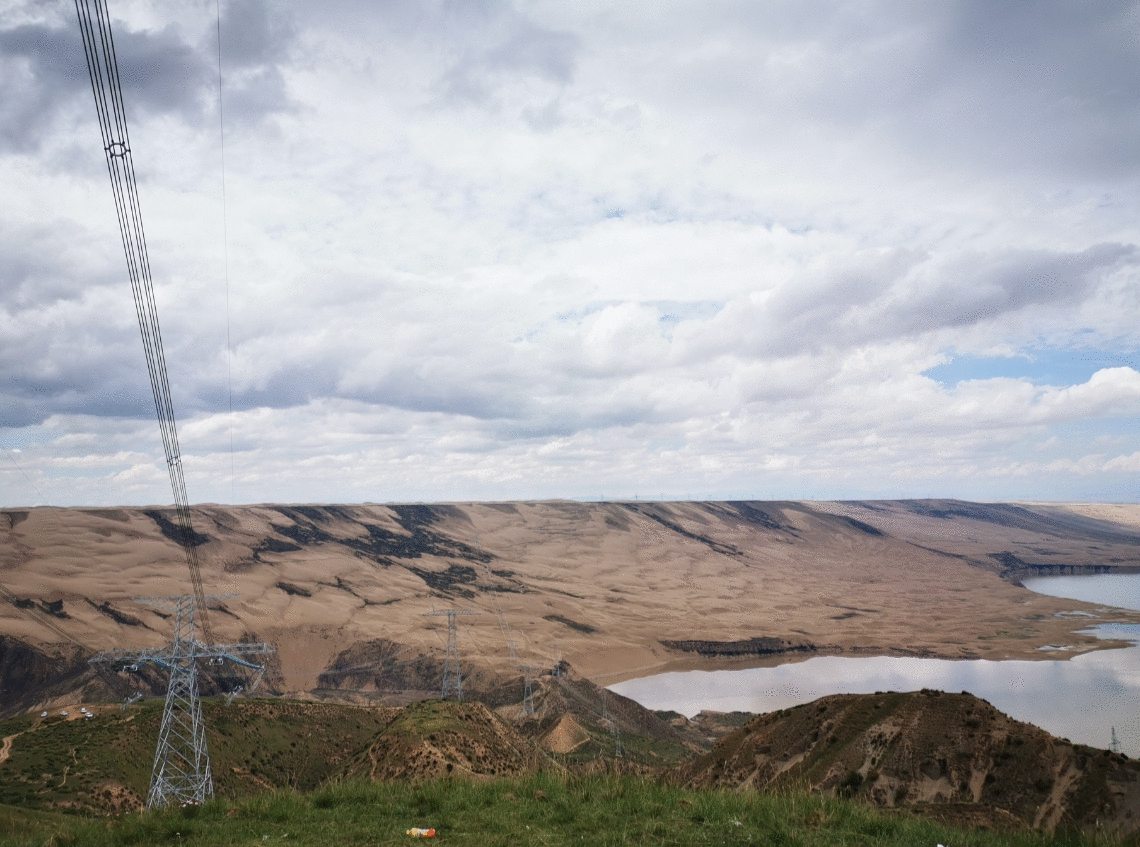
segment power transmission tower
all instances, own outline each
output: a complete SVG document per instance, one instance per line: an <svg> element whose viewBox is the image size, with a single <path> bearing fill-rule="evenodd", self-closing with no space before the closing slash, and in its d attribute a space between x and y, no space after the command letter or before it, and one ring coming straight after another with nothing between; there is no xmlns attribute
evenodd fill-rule
<svg viewBox="0 0 1140 847"><path fill-rule="evenodd" d="M602 720L603 724L608 726L614 739L615 746L614 757L624 757L624 753L621 742L620 735L620 731L615 720L608 715L607 706L607 690L603 687L601 696L602 702Z"/></svg>
<svg viewBox="0 0 1140 847"><path fill-rule="evenodd" d="M130 664L135 670L141 663L150 662L168 670L168 686L147 798L147 809L175 803L201 803L213 796L213 783L207 748L198 687L198 663L204 659L217 666L228 660L255 672L250 691L259 681L265 668L241 657L269 654L273 650L265 643L205 644L196 637L194 612L199 598L194 595L132 599L174 613L174 639L163 647L134 650L123 649L103 651L89 660L94 663ZM240 688L229 693L229 700L239 692Z"/></svg>
<svg viewBox="0 0 1140 847"><path fill-rule="evenodd" d="M452 691L457 701L462 701L461 673L459 669L456 642L456 630L455 619L456 615L469 616L479 615L478 612L468 609L443 609L437 610L433 608L424 616L439 616L446 615L448 619L448 638L445 659L445 664L441 692L441 699L446 700Z"/></svg>
<svg viewBox="0 0 1140 847"><path fill-rule="evenodd" d="M521 665L524 672L524 695L522 707L522 716L535 716L535 710L533 697L532 678L531 673L534 668L529 665Z"/></svg>

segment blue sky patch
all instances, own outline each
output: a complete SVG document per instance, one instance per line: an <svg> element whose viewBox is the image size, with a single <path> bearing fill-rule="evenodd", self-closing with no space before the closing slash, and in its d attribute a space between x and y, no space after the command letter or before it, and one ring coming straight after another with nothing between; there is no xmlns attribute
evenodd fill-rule
<svg viewBox="0 0 1140 847"><path fill-rule="evenodd" d="M952 387L962 381L1005 377L1030 380L1035 385L1066 386L1084 383L1097 371L1103 368L1127 366L1140 368L1140 356L1096 350L1072 350L1038 349L1016 356L979 357L964 355L956 356L949 361L924 371L924 375L947 387Z"/></svg>

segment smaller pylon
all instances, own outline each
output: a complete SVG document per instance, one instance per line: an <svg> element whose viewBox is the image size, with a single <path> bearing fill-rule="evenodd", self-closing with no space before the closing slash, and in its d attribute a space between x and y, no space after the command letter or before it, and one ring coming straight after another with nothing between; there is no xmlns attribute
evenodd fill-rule
<svg viewBox="0 0 1140 847"><path fill-rule="evenodd" d="M478 615L478 612L468 609L443 609L437 610L433 608L424 616L439 616L446 615L448 619L448 638L445 659L445 664L441 690L441 699L446 700L453 693L457 701L462 701L462 690L461 675L458 663L455 617L459 615L468 616Z"/></svg>
<svg viewBox="0 0 1140 847"><path fill-rule="evenodd" d="M613 755L617 758L624 758L624 751L621 742L620 735L620 731L615 720L608 715L607 704L607 690L602 687L602 720L604 724L608 726L613 737L615 746Z"/></svg>
<svg viewBox="0 0 1140 847"><path fill-rule="evenodd" d="M529 665L521 665L524 672L524 695L522 707L522 716L525 717L529 716L533 717L535 713L533 694L532 678L531 674L533 667Z"/></svg>

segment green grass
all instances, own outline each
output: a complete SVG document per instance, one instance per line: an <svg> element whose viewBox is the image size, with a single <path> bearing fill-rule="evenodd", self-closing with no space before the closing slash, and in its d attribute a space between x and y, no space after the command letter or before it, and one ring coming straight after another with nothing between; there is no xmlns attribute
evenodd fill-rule
<svg viewBox="0 0 1140 847"><path fill-rule="evenodd" d="M90 719L67 720L54 715L42 720L24 715L0 721L0 737L16 733L8 761L0 764L0 804L45 810L56 808L106 808L111 796L128 792L138 804L146 795L163 703L159 699L140 703L124 711L113 709ZM213 697L202 701L216 789L223 796L238 797L260 794L268 788L291 788L306 792L320 785L341 760L367 742L388 720L376 710L350 706L299 703L285 700L247 700L227 706Z"/></svg>
<svg viewBox="0 0 1140 847"><path fill-rule="evenodd" d="M916 818L879 812L862 805L794 791L775 795L714 790L690 791L634 777L538 775L481 782L443 779L420 784L351 782L322 788L310 794L279 790L237 802L215 800L201 807L129 814L118 818L89 819L0 808L0 847L174 845L233 847L240 845L299 845L322 847L419 843L404 833L409 827L433 827L438 835L423 847L449 844L488 847L607 847L611 845L786 845L790 847L841 847L849 845L988 847L1029 847L1059 842L1033 835L959 831ZM1111 843L1076 840L1075 844Z"/></svg>

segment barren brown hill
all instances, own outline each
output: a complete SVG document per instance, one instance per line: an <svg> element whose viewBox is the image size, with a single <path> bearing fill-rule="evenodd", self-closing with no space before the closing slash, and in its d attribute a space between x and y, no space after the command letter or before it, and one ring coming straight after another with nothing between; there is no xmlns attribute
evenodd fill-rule
<svg viewBox="0 0 1140 847"><path fill-rule="evenodd" d="M719 741L712 751L674 769L670 777L686 785L767 788L794 786L863 799L882 807L901 807L966 824L980 820L993 824L1004 819L1046 832L1073 827L1125 836L1140 831L1140 763L1110 752L1073 744L1010 718L973 695L926 692L827 696L811 703L757 717Z"/></svg>
<svg viewBox="0 0 1140 847"><path fill-rule="evenodd" d="M605 683L669 668L787 661L822 653L917 655L957 658L1054 658L1105 645L1077 632L1090 618L1135 620L1136 614L1037 595L1016 584L1021 575L1040 570L1135 570L1140 564L1140 507L984 504L943 501L840 503L756 502L592 503L554 502L512 503L194 507L193 515L206 592L226 594L209 617L216 637L229 641L250 636L274 645L272 684L280 691L376 694L376 677L355 672L347 658L385 640L383 662L412 669L401 684L432 691L446 644L447 618L424 615L434 607L464 607L481 614L458 619L460 658L472 681L520 680L507 643L513 640L519 661L548 668L562 657L583 676ZM0 694L0 707L29 706L31 658L61 649L61 638L25 613L49 620L91 650L162 644L169 636L169 620L131 597L188 593L189 581L168 510L156 508L78 509L37 508L0 511L0 581L15 602L0 607L0 666L13 670ZM1038 650L1047 644L1071 646L1064 654ZM43 690L43 703L62 693Z"/></svg>
<svg viewBox="0 0 1140 847"><path fill-rule="evenodd" d="M408 705L361 750L349 759L340 772L340 777L383 781L398 779L419 780L448 775L472 777L487 777L522 774L540 770L562 770L533 740L523 736L481 702L458 703L433 700Z"/></svg>

